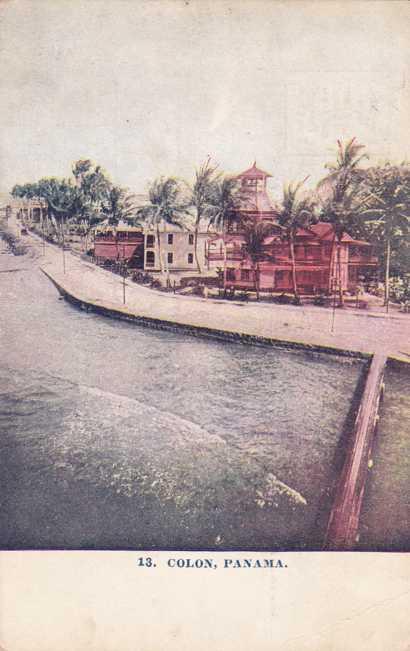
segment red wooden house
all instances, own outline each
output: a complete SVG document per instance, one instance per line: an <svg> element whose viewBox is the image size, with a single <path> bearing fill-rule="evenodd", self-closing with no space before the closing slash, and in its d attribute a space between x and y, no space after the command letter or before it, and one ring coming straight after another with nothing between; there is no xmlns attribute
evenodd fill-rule
<svg viewBox="0 0 410 651"><path fill-rule="evenodd" d="M266 180L270 175L254 166L239 176L242 190L234 221L237 225L235 231L215 236L208 243L206 255L209 269L217 269L223 277L225 287L243 290L251 290L255 288L257 279L260 290L268 292L293 292L292 266L289 243L284 235L284 230L277 222L279 212L277 207L271 202L266 190ZM336 243L334 230L332 224L320 222L307 228L301 228L297 231L295 239L296 278L299 294L310 295L329 292L338 288L340 283L343 292L354 291L360 281L374 276L377 266L377 259L373 254L372 246L367 242L355 240L346 233L342 238L338 255L336 255ZM256 221L268 220L274 223L273 234L264 240L263 252L256 264L247 256L245 235L240 230L241 220L250 218Z"/></svg>
<svg viewBox="0 0 410 651"><path fill-rule="evenodd" d="M129 267L144 269L144 235L141 229L128 226L120 227L108 226L96 230L94 240L94 258L97 263L107 262L126 262Z"/></svg>

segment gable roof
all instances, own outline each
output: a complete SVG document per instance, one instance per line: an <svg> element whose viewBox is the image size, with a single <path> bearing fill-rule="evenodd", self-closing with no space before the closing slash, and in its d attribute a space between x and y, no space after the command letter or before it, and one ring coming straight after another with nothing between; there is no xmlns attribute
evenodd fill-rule
<svg viewBox="0 0 410 651"><path fill-rule="evenodd" d="M370 246L372 245L368 242L360 240L357 240L351 237L349 234L346 233L342 236L341 241L344 242L354 245L366 246Z"/></svg>
<svg viewBox="0 0 410 651"><path fill-rule="evenodd" d="M314 224L309 227L311 231L313 231L320 239L325 240L332 240L334 236L334 232L333 225L327 222L319 222L316 224Z"/></svg>

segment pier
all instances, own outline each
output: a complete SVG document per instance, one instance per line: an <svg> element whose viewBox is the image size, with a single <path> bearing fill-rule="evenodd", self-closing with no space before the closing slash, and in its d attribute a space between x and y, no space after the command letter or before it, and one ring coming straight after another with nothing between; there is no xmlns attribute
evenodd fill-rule
<svg viewBox="0 0 410 651"><path fill-rule="evenodd" d="M383 378L387 359L385 355L379 353L374 355L370 364L366 381L352 433L350 438L342 471L337 485L335 499L330 513L324 546L324 550L348 550L354 548L357 540L360 513L371 456L377 428L379 405L383 390Z"/></svg>

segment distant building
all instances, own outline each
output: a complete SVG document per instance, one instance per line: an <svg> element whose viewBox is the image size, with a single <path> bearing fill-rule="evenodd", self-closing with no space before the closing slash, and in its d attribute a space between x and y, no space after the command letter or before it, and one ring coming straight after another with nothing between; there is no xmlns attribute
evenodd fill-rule
<svg viewBox="0 0 410 651"><path fill-rule="evenodd" d="M48 209L47 202L41 198L23 199L17 198L19 199L13 199L12 204L13 209L16 211L17 216L20 220L28 225L42 222L47 216Z"/></svg>

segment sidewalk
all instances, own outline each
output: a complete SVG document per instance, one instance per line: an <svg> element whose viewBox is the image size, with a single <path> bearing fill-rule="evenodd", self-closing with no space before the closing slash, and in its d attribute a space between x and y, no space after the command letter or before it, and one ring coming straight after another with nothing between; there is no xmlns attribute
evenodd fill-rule
<svg viewBox="0 0 410 651"><path fill-rule="evenodd" d="M243 303L169 294L149 289L127 280L125 284L126 304L123 303L123 281L120 277L98 267L65 250L66 274L63 273L63 251L50 244L43 244L42 240L30 234L23 239L31 246L41 268L69 293L85 302L97 302L110 308L126 310L128 314L196 327L208 328L311 345L323 346L367 353L377 352L410 362L410 320L407 314L374 314L352 309L335 311L332 333L333 310L327 308L316 307L311 305L298 307L288 305Z"/></svg>

